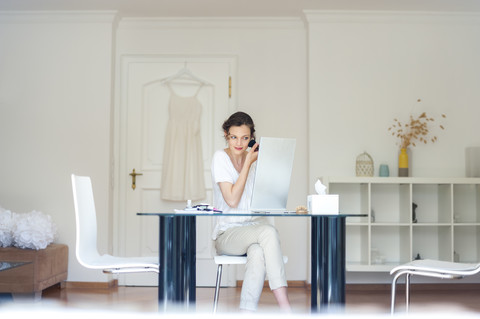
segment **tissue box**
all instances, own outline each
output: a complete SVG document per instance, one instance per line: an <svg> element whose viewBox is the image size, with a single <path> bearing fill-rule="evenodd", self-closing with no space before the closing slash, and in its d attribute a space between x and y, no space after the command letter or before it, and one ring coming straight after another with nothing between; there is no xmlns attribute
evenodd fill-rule
<svg viewBox="0 0 480 319"><path fill-rule="evenodd" d="M311 214L328 215L339 214L339 194L332 194L330 195L309 195L307 198L307 202L308 210Z"/></svg>

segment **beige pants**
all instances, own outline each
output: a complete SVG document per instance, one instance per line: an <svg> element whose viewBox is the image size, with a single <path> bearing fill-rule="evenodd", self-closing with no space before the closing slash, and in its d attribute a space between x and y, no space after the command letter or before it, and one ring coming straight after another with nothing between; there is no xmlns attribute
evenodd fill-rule
<svg viewBox="0 0 480 319"><path fill-rule="evenodd" d="M278 232L275 227L267 223L261 223L253 225L234 227L228 229L217 237L215 245L218 254L233 255L242 255L247 254L247 260L241 294L240 308L253 311L257 309L266 276L268 276L270 289L273 290L278 288L287 286L283 259Z"/></svg>

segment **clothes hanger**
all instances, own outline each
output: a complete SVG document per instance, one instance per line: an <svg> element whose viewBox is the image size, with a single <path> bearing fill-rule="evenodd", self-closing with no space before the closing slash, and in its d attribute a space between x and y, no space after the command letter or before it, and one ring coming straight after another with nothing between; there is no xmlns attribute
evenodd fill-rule
<svg viewBox="0 0 480 319"><path fill-rule="evenodd" d="M197 82L203 85L207 85L211 86L212 84L209 82L205 80L200 78L192 73L189 69L185 66L181 69L175 74L164 79L163 80L162 82L167 82L165 83L171 82L175 80L188 80Z"/></svg>
<svg viewBox="0 0 480 319"><path fill-rule="evenodd" d="M184 67L181 69L175 74L165 78L154 80L145 84L145 86L147 86L156 83L168 83L177 80L181 80L192 81L197 82L203 86L213 86L213 84L205 80L200 78L192 73L186 66L187 66L187 62L185 60Z"/></svg>

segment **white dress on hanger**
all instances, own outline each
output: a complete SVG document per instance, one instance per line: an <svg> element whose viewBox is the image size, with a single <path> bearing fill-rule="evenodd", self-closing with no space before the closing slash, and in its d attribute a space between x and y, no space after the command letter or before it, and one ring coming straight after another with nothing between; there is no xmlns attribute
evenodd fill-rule
<svg viewBox="0 0 480 319"><path fill-rule="evenodd" d="M202 86L199 87L195 95L188 97L183 97L176 94L168 83L167 86L170 90L169 115L165 140L163 159L161 194L161 199L176 201L197 200L206 198L202 149L202 145L200 133L200 121L202 110L202 104L198 101L197 96Z"/></svg>

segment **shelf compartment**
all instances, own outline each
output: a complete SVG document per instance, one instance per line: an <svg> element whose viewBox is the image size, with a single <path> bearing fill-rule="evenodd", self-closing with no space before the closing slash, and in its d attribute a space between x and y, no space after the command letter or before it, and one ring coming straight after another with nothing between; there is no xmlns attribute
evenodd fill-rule
<svg viewBox="0 0 480 319"><path fill-rule="evenodd" d="M344 213L363 214L369 214L368 208L369 206L368 197L369 189L369 185L365 183L333 183L329 185L328 194L339 194L339 208L340 212ZM349 222L354 223L367 222L370 217L349 217Z"/></svg>
<svg viewBox="0 0 480 319"><path fill-rule="evenodd" d="M412 200L417 206L415 210L415 217L418 223L449 223L452 219L451 209L452 205L451 194L451 184L415 184L412 188Z"/></svg>
<svg viewBox="0 0 480 319"><path fill-rule="evenodd" d="M480 226L461 225L459 226L454 226L454 259L456 259L455 254L459 261L459 262L470 263L476 263L480 262L480 247L479 243L480 237Z"/></svg>
<svg viewBox="0 0 480 319"><path fill-rule="evenodd" d="M368 226L346 225L347 230L346 231L348 235L346 238L346 264L368 264Z"/></svg>
<svg viewBox="0 0 480 319"><path fill-rule="evenodd" d="M410 184L371 184L371 210L374 215L372 222L379 223L405 223L410 221L410 214L411 210L410 201Z"/></svg>
<svg viewBox="0 0 480 319"><path fill-rule="evenodd" d="M433 259L447 261L453 261L452 256L453 256L452 243L452 228L450 225L438 226L414 225L412 229L412 259L415 259L419 253L421 259Z"/></svg>
<svg viewBox="0 0 480 319"><path fill-rule="evenodd" d="M455 223L476 223L480 222L480 186L471 184L458 184L453 186L454 206L453 204L454 220Z"/></svg>
<svg viewBox="0 0 480 319"><path fill-rule="evenodd" d="M388 271L397 265L411 261L418 254L423 258L474 263L480 261L480 178L427 178L405 177L326 177L325 182L331 193L339 194L341 211L365 214L369 217L349 218L347 224L347 270L362 272ZM417 204L416 215L417 221L413 223L413 203ZM373 221L371 217L372 209L375 214Z"/></svg>
<svg viewBox="0 0 480 319"><path fill-rule="evenodd" d="M410 226L377 226L371 225L371 244L370 263L371 265L394 264L399 264L407 262L411 260L410 255L411 255ZM376 258L382 261L373 260L372 254L375 250L377 255Z"/></svg>

